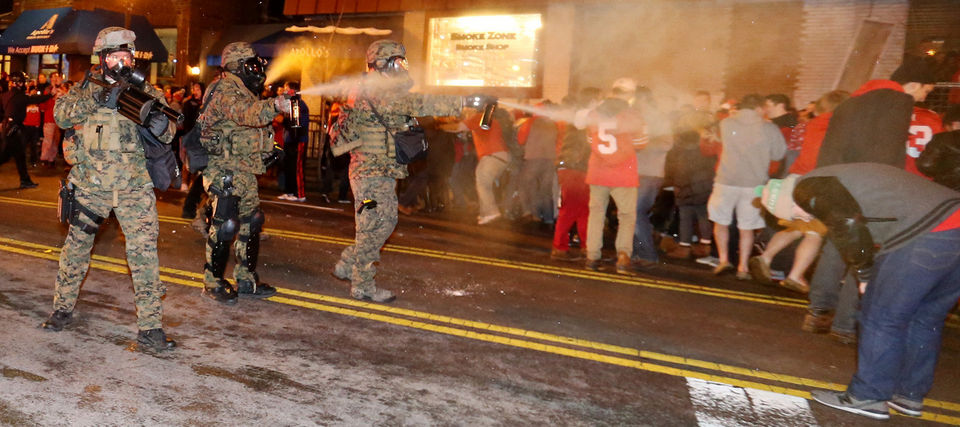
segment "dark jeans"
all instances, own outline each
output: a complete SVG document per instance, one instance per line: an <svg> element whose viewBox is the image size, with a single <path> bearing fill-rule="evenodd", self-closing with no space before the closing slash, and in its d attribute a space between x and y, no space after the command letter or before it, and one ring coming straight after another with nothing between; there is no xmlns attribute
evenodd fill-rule
<svg viewBox="0 0 960 427"><path fill-rule="evenodd" d="M201 200L204 193L203 183L203 179L202 175L198 173L194 178L186 195L182 209L183 217L194 217L196 214L196 210Z"/></svg>
<svg viewBox="0 0 960 427"><path fill-rule="evenodd" d="M848 268L833 243L828 238L823 247L811 280L809 298L810 302L809 309L817 311L835 311L831 330L847 334L856 332L856 315L859 302L858 284L852 274L847 274Z"/></svg>
<svg viewBox="0 0 960 427"><path fill-rule="evenodd" d="M960 297L960 228L936 233L926 233L901 248L878 257L874 275L868 286L862 302L861 323L858 350L858 369L847 390L858 399L889 400L894 394L916 401L921 401L931 388L940 347L945 318Z"/></svg>
<svg viewBox="0 0 960 427"><path fill-rule="evenodd" d="M694 221L696 221L700 240L711 240L712 228L712 224L709 220L706 205L687 205L679 206L679 232L680 242L688 244L692 242L692 238L694 230Z"/></svg>
<svg viewBox="0 0 960 427"><path fill-rule="evenodd" d="M3 148L0 154L0 164L6 163L11 157L15 160L16 167L20 177L21 184L32 182L27 170L27 165L25 155L25 131L21 129L3 138Z"/></svg>
<svg viewBox="0 0 960 427"><path fill-rule="evenodd" d="M658 258L657 248L654 245L653 233L654 231L650 220L649 213L655 202L663 181L663 177L644 176L640 176L640 182L638 188L636 222L633 241L633 258L656 262Z"/></svg>

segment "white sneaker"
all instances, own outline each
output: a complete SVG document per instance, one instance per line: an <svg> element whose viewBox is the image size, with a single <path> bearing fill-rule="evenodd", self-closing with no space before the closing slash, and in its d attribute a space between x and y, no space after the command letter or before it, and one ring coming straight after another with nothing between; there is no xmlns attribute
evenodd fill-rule
<svg viewBox="0 0 960 427"><path fill-rule="evenodd" d="M478 225L484 225L489 223L497 219L502 215L498 213L496 214L489 215L485 216L482 216L478 217Z"/></svg>
<svg viewBox="0 0 960 427"><path fill-rule="evenodd" d="M302 202L306 202L306 197L301 197L292 199L294 201L304 203Z"/></svg>
<svg viewBox="0 0 960 427"><path fill-rule="evenodd" d="M296 198L294 195L290 194L284 194L277 197L277 198L281 200L293 201L297 199Z"/></svg>
<svg viewBox="0 0 960 427"><path fill-rule="evenodd" d="M719 259L716 257L710 256L706 256L708 257L704 257L696 259L696 262L700 264L704 264L712 267L716 267L719 263Z"/></svg>

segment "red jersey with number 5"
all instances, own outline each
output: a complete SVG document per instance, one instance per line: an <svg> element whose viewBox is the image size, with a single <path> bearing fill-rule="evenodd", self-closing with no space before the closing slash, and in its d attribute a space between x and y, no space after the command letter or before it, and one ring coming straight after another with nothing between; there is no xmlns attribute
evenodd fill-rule
<svg viewBox="0 0 960 427"><path fill-rule="evenodd" d="M942 122L941 118L933 111L918 107L914 107L909 133L908 140L906 143L906 160L905 169L910 172L928 179L931 179L923 174L916 168L916 160L923 151L926 145L932 138L934 134L939 133L943 131Z"/></svg>
<svg viewBox="0 0 960 427"><path fill-rule="evenodd" d="M588 164L586 179L586 184L613 187L636 187L640 184L637 168L636 150L643 148L647 140L643 130L645 125L638 111L628 108L612 117L595 112L590 113L590 123L587 128L588 140L591 146L591 154Z"/></svg>

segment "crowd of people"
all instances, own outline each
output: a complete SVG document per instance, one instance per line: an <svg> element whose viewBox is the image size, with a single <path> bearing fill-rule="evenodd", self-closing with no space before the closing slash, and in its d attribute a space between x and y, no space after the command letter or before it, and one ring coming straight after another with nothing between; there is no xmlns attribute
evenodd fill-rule
<svg viewBox="0 0 960 427"><path fill-rule="evenodd" d="M467 97L411 94L403 45L383 39L367 49L368 79L336 103L328 125L331 155L350 153L349 164L339 163L340 201L351 191L356 212L356 243L345 249L332 274L351 283L352 298L390 303L396 295L374 284L379 251L397 224L397 213L438 212L451 205L473 213L479 227L506 220L554 226L550 259L582 263L589 271L604 268L603 248L607 229L613 236L613 270L624 275L648 272L664 258L691 259L713 266L712 272L809 294L810 305L801 329L860 345L858 371L846 392L815 392L816 401L875 419L889 417L888 408L913 416L922 415L922 402L931 385L943 321L960 296L960 104L940 113L917 106L932 91L937 78L925 61L908 57L889 79L871 80L852 93L831 90L798 111L785 94L748 94L715 110L709 92L695 92L689 104L676 106L629 78L616 79L607 89L586 88L560 102L492 109L495 99L480 94ZM304 162L309 127L307 105L296 96L300 84L290 81L273 90L263 88L265 63L247 43L232 43L223 51L224 68L208 90L198 82L181 89L145 88L185 116L181 125L160 119L159 126L117 119L116 100L98 89L74 89L57 74L31 82L21 73L11 74L3 99L5 141L2 160L16 158L23 188L35 186L26 173L25 152L36 162L54 166L59 146L72 168L69 179L82 189L61 258L54 313L44 327L58 331L69 322L100 220L114 211L119 220L149 232L126 237L137 244L127 252L135 282L141 341L159 350L174 347L160 327L162 286L157 277L155 200L140 158L128 158L137 125L149 128L187 163L185 136L199 123L209 164L192 182L183 215L192 216L205 189L209 199L204 295L220 303L235 304L239 294L264 298L277 290L260 281L256 268L264 216L259 206L258 175L283 156L281 200L305 203ZM104 178L84 164L101 153L57 132L100 132L102 122L118 135L115 157L92 160L119 165ZM102 63L120 69L133 63L133 34L121 28L107 28L100 35ZM399 130L420 127L430 146L424 159L410 164L398 160ZM778 253L793 247L793 261L780 281L772 266ZM231 245L239 260L234 269L235 288L224 276ZM102 79L111 81L110 68L104 68Z"/></svg>

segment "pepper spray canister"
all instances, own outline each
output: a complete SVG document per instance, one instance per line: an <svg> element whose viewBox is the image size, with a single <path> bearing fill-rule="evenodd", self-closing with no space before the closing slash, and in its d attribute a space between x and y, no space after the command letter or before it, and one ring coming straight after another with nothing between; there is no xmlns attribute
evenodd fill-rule
<svg viewBox="0 0 960 427"><path fill-rule="evenodd" d="M291 104L291 119L292 123L291 128L300 128L300 95L298 94L292 96L289 101Z"/></svg>
<svg viewBox="0 0 960 427"><path fill-rule="evenodd" d="M483 105L483 109L480 120L479 127L484 130L489 130L491 126L493 115L497 105L497 103L493 102L489 102Z"/></svg>

